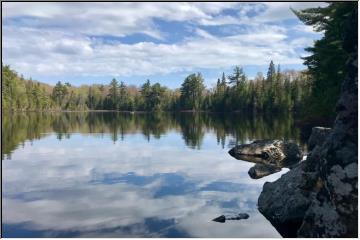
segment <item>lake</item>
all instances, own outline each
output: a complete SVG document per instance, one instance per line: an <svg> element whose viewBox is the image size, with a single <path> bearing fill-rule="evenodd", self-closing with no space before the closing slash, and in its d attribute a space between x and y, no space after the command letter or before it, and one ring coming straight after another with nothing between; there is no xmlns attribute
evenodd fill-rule
<svg viewBox="0 0 360 240"><path fill-rule="evenodd" d="M235 144L246 143L256 139L272 138L291 139L301 142L299 129L294 126L293 120L290 116L268 117L253 116L248 118L240 114L172 113L140 114L105 112L69 112L67 113L31 113L5 114L2 119L2 171L3 237L280 237L276 230L257 210L257 200L264 182L277 180L287 170L256 180L250 178L247 172L253 163L236 160L227 153ZM249 219L222 223L213 222L212 219L224 214L236 214L249 213Z"/></svg>

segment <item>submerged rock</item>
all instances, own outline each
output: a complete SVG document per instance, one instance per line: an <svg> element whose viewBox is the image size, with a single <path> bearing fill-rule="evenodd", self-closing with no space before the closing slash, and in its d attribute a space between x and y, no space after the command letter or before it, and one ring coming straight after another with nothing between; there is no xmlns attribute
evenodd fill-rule
<svg viewBox="0 0 360 240"><path fill-rule="evenodd" d="M248 219L249 217L250 216L246 213L240 213L236 215L230 215L228 216L222 215L212 220L213 221L223 223L227 222L225 221L227 220L237 220Z"/></svg>

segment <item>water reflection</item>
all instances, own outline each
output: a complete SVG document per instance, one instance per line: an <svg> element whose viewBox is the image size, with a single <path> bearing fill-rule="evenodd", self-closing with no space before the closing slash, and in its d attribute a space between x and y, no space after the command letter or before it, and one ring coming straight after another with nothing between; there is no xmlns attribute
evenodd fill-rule
<svg viewBox="0 0 360 240"><path fill-rule="evenodd" d="M125 135L141 132L148 141L152 138L158 138L170 131L174 131L178 132L182 135L186 145L192 148L200 149L205 133L211 131L215 133L217 141L224 149L226 138L230 140L230 145L233 145L255 139L269 138L300 140L300 134L298 129L293 126L293 120L291 116L280 115L275 117L267 118L263 116L255 117L248 117L238 114L208 114L184 113L180 114L172 113L138 114L106 112L93 112L83 113L67 112L65 113L33 113L11 114L4 114L2 118L2 131L3 135L2 148L2 160L4 157L11 158L11 152L21 145L27 140L35 140L45 136L44 133L50 133L55 132L59 140L66 138L70 138L71 133L94 134L99 134L102 136L110 134L112 141L124 140Z"/></svg>
<svg viewBox="0 0 360 240"><path fill-rule="evenodd" d="M250 179L247 172L252 163L234 160L227 152L232 144L245 142L258 138L288 138L297 139L298 131L292 127L292 120L288 118L267 120L263 118L244 119L241 115L189 114L131 114L109 113L33 113L3 116L3 217L3 233L5 237L180 237L279 237L278 233L256 208L257 199L264 182L276 179L283 173L277 173L259 180ZM222 224L210 221L221 214L244 212L250 215L250 219Z"/></svg>

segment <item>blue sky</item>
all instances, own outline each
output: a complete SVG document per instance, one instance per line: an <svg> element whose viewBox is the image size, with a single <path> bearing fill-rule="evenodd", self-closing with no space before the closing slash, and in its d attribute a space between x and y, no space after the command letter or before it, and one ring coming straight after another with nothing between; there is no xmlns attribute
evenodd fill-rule
<svg viewBox="0 0 360 240"><path fill-rule="evenodd" d="M201 72L205 79L205 84L210 88L223 71L229 75L234 65L241 65L251 79L260 71L265 74L270 60L281 65L281 69L304 69L301 58L307 54L303 49L312 44L314 40L320 38L322 33L315 33L311 27L303 25L289 9L301 9L326 5L319 2L231 3L227 2L213 3L86 3L43 3L5 2L3 6L3 64L9 64L17 71L27 77L51 84L61 81L66 81L77 86L84 84L99 83L108 84L113 77L125 83L140 86L146 79L163 84L171 88L179 87L185 77L194 72Z"/></svg>

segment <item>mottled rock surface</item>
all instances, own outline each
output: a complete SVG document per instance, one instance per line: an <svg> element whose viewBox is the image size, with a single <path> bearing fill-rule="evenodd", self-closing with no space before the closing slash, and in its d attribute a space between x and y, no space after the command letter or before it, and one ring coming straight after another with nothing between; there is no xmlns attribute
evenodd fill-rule
<svg viewBox="0 0 360 240"><path fill-rule="evenodd" d="M253 142L248 144L237 145L229 151L229 154L235 158L241 160L249 161L257 163L270 164L279 166L283 165L283 162L294 161L294 162L302 160L302 153L300 148L296 143L279 140L257 140Z"/></svg>
<svg viewBox="0 0 360 240"><path fill-rule="evenodd" d="M305 189L306 187L303 182L304 166L304 162L303 162L280 178L276 183L264 183L263 191L258 200L258 207L261 213L269 220L282 236L287 237L296 237L296 231L301 226L305 213L305 211L311 203L311 199L315 197L314 194Z"/></svg>
<svg viewBox="0 0 360 240"><path fill-rule="evenodd" d="M260 211L276 228L283 237L358 237L358 147L358 104L357 100L358 88L357 68L358 64L357 47L357 27L350 30L345 38L344 49L350 53L350 57L347 63L348 73L342 84L341 96L337 104L337 117L332 130L323 141L318 141L313 148L306 160L273 183L266 183L260 196L258 205ZM357 26L357 10L351 18L351 26ZM314 136L309 139L320 138Z"/></svg>

